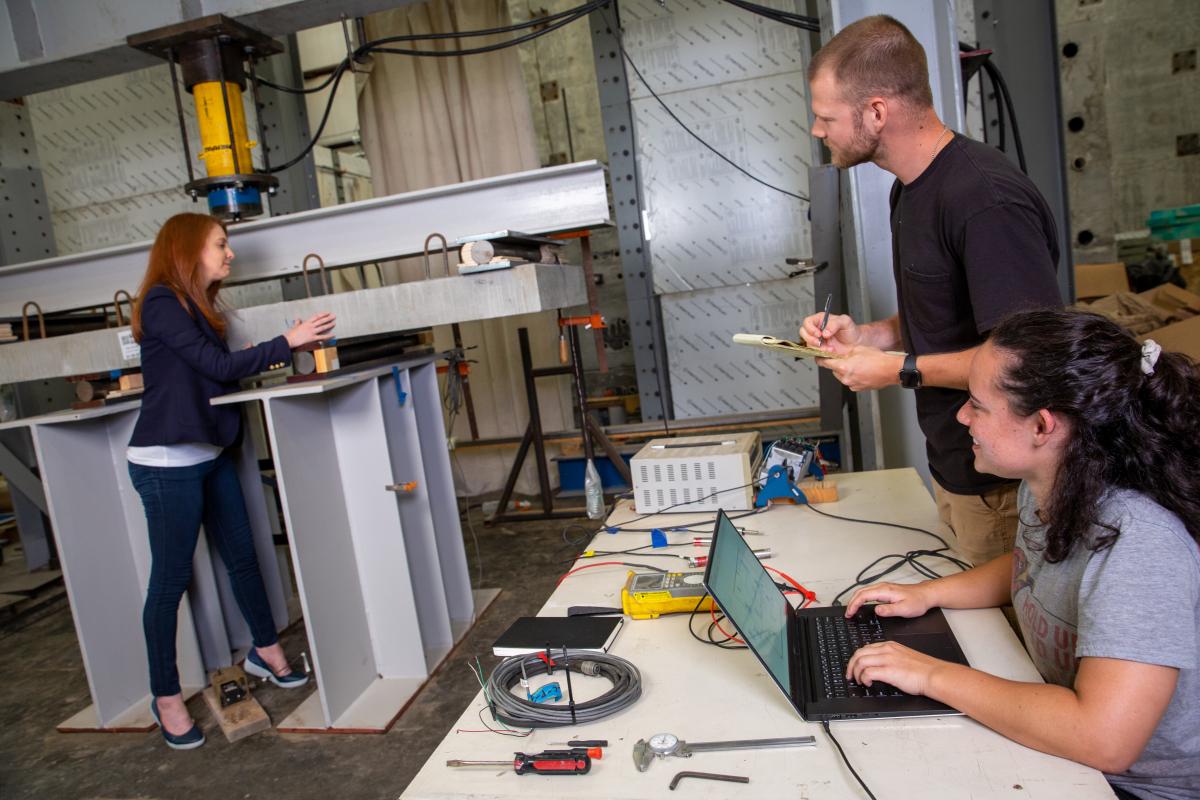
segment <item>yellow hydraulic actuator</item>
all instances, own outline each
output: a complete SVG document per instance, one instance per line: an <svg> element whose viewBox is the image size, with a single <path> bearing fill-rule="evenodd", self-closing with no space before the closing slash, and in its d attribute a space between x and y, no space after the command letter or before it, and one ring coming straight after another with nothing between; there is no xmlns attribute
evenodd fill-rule
<svg viewBox="0 0 1200 800"><path fill-rule="evenodd" d="M220 80L195 84L191 89L196 109L202 149L199 158L204 161L207 174L210 178L220 176L242 174L252 172L251 149L256 144L248 140L248 136L241 89L234 83L226 82L225 87L228 97L229 119L225 113L225 100L222 93ZM231 130L233 142L229 141Z"/></svg>
<svg viewBox="0 0 1200 800"><path fill-rule="evenodd" d="M261 171L252 161L252 152L259 144L249 141L243 96L249 86L257 106L258 85L254 67L257 60L283 51L283 47L266 35L224 15L210 15L127 37L130 46L168 60L188 181L183 188L195 200L205 197L211 215L234 222L264 213L262 193L274 194L279 183L269 163L269 148L261 121L259 126ZM179 85L193 96L200 136L200 149L196 160L204 162L204 176L196 176ZM183 75L180 82L176 66Z"/></svg>

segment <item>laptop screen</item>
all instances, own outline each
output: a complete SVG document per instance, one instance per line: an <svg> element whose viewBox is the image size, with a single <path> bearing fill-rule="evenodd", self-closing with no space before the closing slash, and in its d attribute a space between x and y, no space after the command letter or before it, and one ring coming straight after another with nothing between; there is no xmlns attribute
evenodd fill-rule
<svg viewBox="0 0 1200 800"><path fill-rule="evenodd" d="M788 625L792 613L790 605L723 510L719 515L705 579L706 587L729 619L785 692L793 696L788 654Z"/></svg>

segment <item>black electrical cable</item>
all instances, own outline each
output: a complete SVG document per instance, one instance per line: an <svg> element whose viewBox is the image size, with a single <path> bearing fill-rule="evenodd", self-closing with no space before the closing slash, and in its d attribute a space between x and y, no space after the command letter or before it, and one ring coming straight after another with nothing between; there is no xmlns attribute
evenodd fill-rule
<svg viewBox="0 0 1200 800"><path fill-rule="evenodd" d="M853 767L841 745L833 734L828 721L822 720L821 725L827 736L835 746L847 768L871 800L877 800L869 788Z"/></svg>
<svg viewBox="0 0 1200 800"><path fill-rule="evenodd" d="M1009 120L1012 124L1014 144L1017 152L1018 160L1022 172L1028 174L1027 166L1022 141L1020 136L1018 123L1010 93L1006 82L997 66L989 60L984 62L984 68L999 88Z"/></svg>
<svg viewBox="0 0 1200 800"><path fill-rule="evenodd" d="M949 562L964 571L971 569L970 565L943 551L943 549L936 550L915 550L900 554L887 554L876 559L861 570L853 583L839 592L830 604L832 606L840 606L845 595L859 587L870 585L905 566L909 566L915 571L927 578L934 579L942 576L920 562L919 558L939 558ZM865 575L868 571L886 559L896 559L896 562L872 575Z"/></svg>
<svg viewBox="0 0 1200 800"><path fill-rule="evenodd" d="M883 521L853 518L836 515L822 511L811 504L805 504L805 506L816 513L829 518L850 522L862 524L868 524L901 529L924 534L932 537L937 540L943 545L943 549L949 549L949 544L939 535L929 530L917 527Z"/></svg>
<svg viewBox="0 0 1200 800"><path fill-rule="evenodd" d="M349 60L347 59L340 63L332 78L332 84L322 117L317 129L305 147L293 158L283 164L274 166L267 170L265 174L275 174L283 171L301 162L316 145L328 121L336 94L338 84L348 68Z"/></svg>
<svg viewBox="0 0 1200 800"><path fill-rule="evenodd" d="M497 51L541 37L580 19L608 2L589 4L567 18L530 33L499 43L473 48L454 50L418 50L377 46L373 41L368 52L425 57L455 57L482 54ZM538 20L539 25L544 20ZM459 35L449 35L455 38Z"/></svg>
<svg viewBox="0 0 1200 800"><path fill-rule="evenodd" d="M705 593L700 598L690 613L688 619L688 630L692 637L703 644L714 646L729 650L746 649L748 645L733 643L734 635L724 634L725 638L717 640L713 635L713 629L719 620L710 623L706 632L706 638L702 638L695 630L693 626L693 620L709 594ZM722 613L721 618L725 618Z"/></svg>
<svg viewBox="0 0 1200 800"><path fill-rule="evenodd" d="M479 37L507 33L554 22L561 18L579 13L589 13L597 7L607 4L611 0L595 0L595 2L587 3L544 17L533 18L527 21L494 28L447 33L409 34L385 37L365 43L355 50L352 55L342 61L348 65L349 60L368 54L372 46L408 41L420 41ZM319 91L327 87L332 79L332 75L321 84L310 88L302 88L279 85L264 79L258 80L261 84L276 90L296 94L307 94Z"/></svg>
<svg viewBox="0 0 1200 800"><path fill-rule="evenodd" d="M920 549L909 551L903 554L889 554L877 558L860 571L851 585L839 592L830 605L835 606L841 605L841 598L858 587L869 585L907 565L926 578L935 579L942 576L920 562L920 557L939 558L949 562L964 571L972 567L968 563L946 553L951 548L943 537L927 529L884 521L853 518L831 514L820 510L810 504L805 504L809 509L825 517L860 524L868 524L895 528L928 535L940 542L942 547L934 550ZM896 562L873 575L866 575L874 566L887 559L896 559Z"/></svg>
<svg viewBox="0 0 1200 800"><path fill-rule="evenodd" d="M806 16L764 6L743 0L725 0L723 1L740 8L783 24L813 32L820 33L820 22L818 18Z"/></svg>
<svg viewBox="0 0 1200 800"><path fill-rule="evenodd" d="M736 170L752 180L772 190L807 203L810 199L804 195L788 191L769 183L750 172L723 154L698 135L679 118L653 89L625 49L623 43L623 35L618 26L614 24L604 10L600 8L600 12L614 33L619 51L626 62L630 66L641 83L673 121L700 144Z"/></svg>
<svg viewBox="0 0 1200 800"><path fill-rule="evenodd" d="M601 530L615 529L613 533L650 532L661 530L665 532L682 532L699 533L710 532L716 520L710 522L699 522L676 526L660 526L649 528L628 528L623 525L610 526ZM727 517L731 521L757 515L770 509L769 505L754 510ZM698 527L702 527L702 531L693 530ZM657 514L663 512L653 512Z"/></svg>
<svg viewBox="0 0 1200 800"><path fill-rule="evenodd" d="M266 174L277 174L301 162L317 144L330 116L339 83L350 67L353 59L374 52L421 56L443 57L472 55L496 51L538 38L556 30L581 18L611 1L598 0L563 13L568 16L560 21L526 35L492 45L464 50L440 51L404 50L377 46L378 42L367 42L338 64L333 73L321 87L329 86L329 94L319 125L306 146L291 160L266 170ZM452 38L483 35L490 35L491 31L474 31L454 34L433 34L423 38ZM308 93L308 90L301 91L288 89L260 80L260 84L297 93ZM535 23L541 25L545 20L539 19Z"/></svg>

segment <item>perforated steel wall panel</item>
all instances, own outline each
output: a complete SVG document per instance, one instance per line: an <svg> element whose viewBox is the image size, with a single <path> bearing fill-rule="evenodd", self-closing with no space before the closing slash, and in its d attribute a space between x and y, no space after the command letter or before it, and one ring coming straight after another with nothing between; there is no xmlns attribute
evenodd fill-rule
<svg viewBox="0 0 1200 800"><path fill-rule="evenodd" d="M805 277L756 284L670 294L661 298L666 338L670 351L670 376L675 416L680 418L797 408L813 408L818 405L817 366L809 359L796 360L774 351L731 343L734 333L750 331L795 340L800 321L814 309L811 278Z"/></svg>

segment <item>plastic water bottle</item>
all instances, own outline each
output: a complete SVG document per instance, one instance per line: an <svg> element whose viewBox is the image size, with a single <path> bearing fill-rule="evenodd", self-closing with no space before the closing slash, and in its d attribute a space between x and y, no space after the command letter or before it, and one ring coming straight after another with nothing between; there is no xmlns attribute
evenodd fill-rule
<svg viewBox="0 0 1200 800"><path fill-rule="evenodd" d="M601 480L593 460L589 458L586 463L584 487L585 491L587 518L594 520L601 520L604 516L605 507L603 491Z"/></svg>

